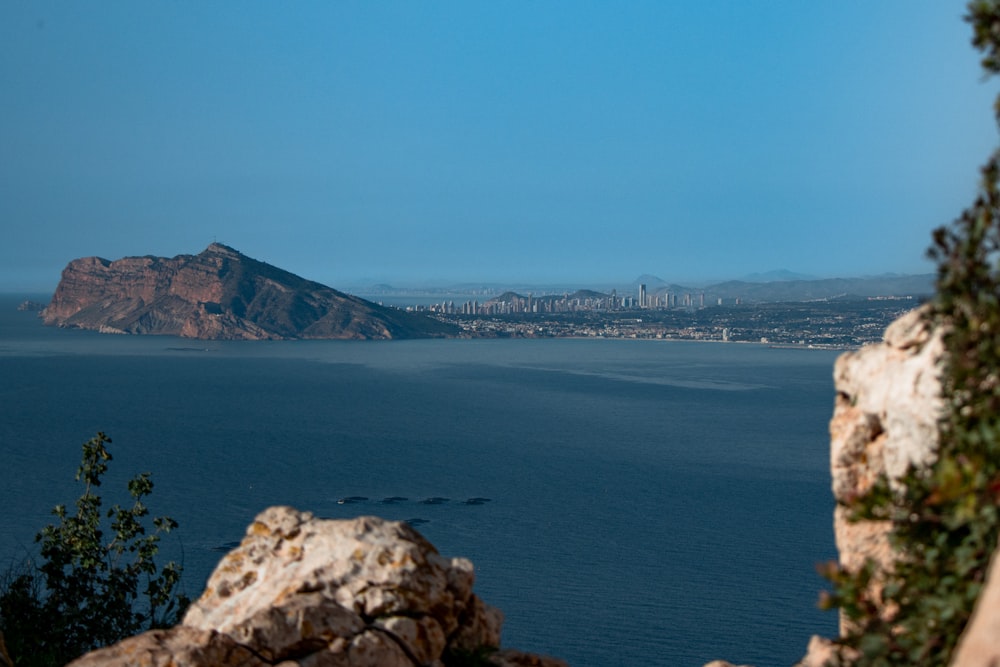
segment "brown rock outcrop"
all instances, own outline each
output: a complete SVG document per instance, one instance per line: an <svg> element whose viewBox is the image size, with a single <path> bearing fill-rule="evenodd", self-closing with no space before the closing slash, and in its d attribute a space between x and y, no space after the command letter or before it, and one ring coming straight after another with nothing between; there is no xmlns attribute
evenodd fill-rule
<svg viewBox="0 0 1000 667"><path fill-rule="evenodd" d="M834 519L834 529L840 564L850 571L856 571L870 558L877 564L877 572L890 568L894 557L888 541L889 523L881 521L849 521L846 505L869 490L878 478L884 476L892 488L898 488L899 480L910 466L918 468L929 466L934 462L937 450L939 421L943 415L944 404L941 395L941 378L944 350L942 330L932 330L924 309L917 309L902 316L888 327L882 343L841 355L834 367L836 398L834 413L830 424L832 490L837 503ZM875 600L878 595L876 575Z"/></svg>
<svg viewBox="0 0 1000 667"><path fill-rule="evenodd" d="M346 520L323 520L287 507L273 507L261 513L249 527L243 542L220 562L199 599L191 605L181 625L166 631L152 631L88 654L70 664L74 667L142 665L173 665L193 667L285 665L359 667L411 667L423 665L445 666L471 654L482 653L497 667L566 667L564 661L499 648L503 614L481 601L472 591L474 577L472 563L462 558L445 559L420 534L406 524L369 517Z"/></svg>
<svg viewBox="0 0 1000 667"><path fill-rule="evenodd" d="M341 292L248 257L224 245L213 243L199 255L181 255L173 258L129 257L114 261L93 257L74 260L65 268L53 298L42 314L44 324L96 330L107 333L162 334L192 338L253 340L278 339L383 339L446 336L458 333L454 327L425 316L381 306Z"/></svg>
<svg viewBox="0 0 1000 667"><path fill-rule="evenodd" d="M934 463L938 442L938 424L944 409L941 388L944 354L943 332L930 326L923 308L902 315L886 329L883 342L840 355L834 367L835 405L830 425L831 443L830 457L833 494L837 501L834 517L834 530L840 565L854 571L871 558L882 572L891 567L894 555L888 541L889 523L877 521L849 521L845 504L868 491L880 476L885 476L895 488L909 466L925 467ZM829 639L813 637L799 667L822 667L832 658L833 646ZM877 575L873 592L878 600L879 589Z"/></svg>
<svg viewBox="0 0 1000 667"><path fill-rule="evenodd" d="M838 503L834 521L840 565L852 570L873 558L878 571L884 572L893 565L894 555L888 540L889 525L885 522L867 521L849 522L843 504L867 492L878 477L884 475L895 489L909 466L924 468L935 463L939 441L939 422L945 408L941 383L945 359L944 330L929 326L922 308L899 317L886 331L883 343L842 355L836 362L834 374L837 394L834 414L830 424L832 488ZM1000 545L993 554L986 581L976 600L973 612L951 658L950 667L994 667L1000 664ZM799 667L823 667L833 658L833 642L814 636ZM705 667L729 665L718 661ZM893 610L882 608L880 614L891 614Z"/></svg>

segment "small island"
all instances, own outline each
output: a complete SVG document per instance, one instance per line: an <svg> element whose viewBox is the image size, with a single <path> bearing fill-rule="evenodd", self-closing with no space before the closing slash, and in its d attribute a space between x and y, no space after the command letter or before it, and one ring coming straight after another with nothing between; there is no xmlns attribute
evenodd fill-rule
<svg viewBox="0 0 1000 667"><path fill-rule="evenodd" d="M51 302L41 313L45 325L94 330L109 333L172 335L196 339L234 340L335 339L377 340L407 338L450 337L459 333L459 327L419 314L386 307L341 292L244 255L230 247L215 242L199 254L164 258L150 256L122 258L113 262L99 257L75 259L65 268Z"/></svg>

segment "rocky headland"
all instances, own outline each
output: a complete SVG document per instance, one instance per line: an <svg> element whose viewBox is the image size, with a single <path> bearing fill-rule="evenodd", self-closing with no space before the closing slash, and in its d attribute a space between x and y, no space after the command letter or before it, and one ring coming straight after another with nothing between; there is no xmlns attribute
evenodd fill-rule
<svg viewBox="0 0 1000 667"><path fill-rule="evenodd" d="M332 339L382 339L444 337L458 334L458 328L426 316L386 307L341 292L244 255L227 246L215 242L198 255L181 255L173 258L129 257L111 261L96 256L73 260L66 266L51 301L41 314L45 325L95 330L110 333L177 335L187 338L229 340Z"/></svg>

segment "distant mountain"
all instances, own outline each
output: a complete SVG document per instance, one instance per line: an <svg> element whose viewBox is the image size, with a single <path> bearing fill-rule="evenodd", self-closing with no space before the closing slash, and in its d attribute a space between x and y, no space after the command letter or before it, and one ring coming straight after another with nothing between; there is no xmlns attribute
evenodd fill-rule
<svg viewBox="0 0 1000 667"><path fill-rule="evenodd" d="M877 297L924 297L933 294L935 276L931 274L909 275L886 274L881 276L841 279L801 280L777 280L765 282L737 281L728 281L705 286L690 286L662 283L658 285L652 280L646 283L648 295L662 297L667 294L672 295L677 304L683 303L685 294L691 296L691 303L715 304L720 300L731 303L738 299L744 303L797 302L816 300L851 299L861 299ZM596 300L609 297L609 293L590 290L567 291L556 293L536 294L533 299L538 302L563 299ZM509 291L493 298L489 302L513 302L517 299L526 300L525 294ZM619 292L618 296L637 295L638 283Z"/></svg>
<svg viewBox="0 0 1000 667"><path fill-rule="evenodd" d="M66 267L51 302L41 314L46 325L97 330L110 333L161 334L203 339L273 340L278 339L383 339L451 336L459 333L457 328L422 315L385 307L341 292L244 255L222 244L213 243L199 255L181 255L173 258L131 257L110 261L96 256L74 260Z"/></svg>
<svg viewBox="0 0 1000 667"><path fill-rule="evenodd" d="M716 284L694 291L706 293L706 298L739 299L750 302L804 301L839 298L861 298L893 296L928 296L934 293L935 276L930 274L908 276L890 275L860 278L809 280L793 280L764 282L730 281Z"/></svg>
<svg viewBox="0 0 1000 667"><path fill-rule="evenodd" d="M784 269L780 269L761 273L753 273L746 276L741 280L748 282L764 282L817 280L819 278L810 275L797 273Z"/></svg>
<svg viewBox="0 0 1000 667"><path fill-rule="evenodd" d="M647 289L655 289L667 285L666 281L654 275L648 274L643 274L635 279L632 284L636 286L643 284L647 285Z"/></svg>

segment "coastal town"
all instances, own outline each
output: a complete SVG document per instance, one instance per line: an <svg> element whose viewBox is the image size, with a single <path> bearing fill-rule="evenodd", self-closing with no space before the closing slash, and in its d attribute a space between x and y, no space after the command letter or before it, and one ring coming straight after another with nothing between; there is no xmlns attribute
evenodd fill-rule
<svg viewBox="0 0 1000 667"><path fill-rule="evenodd" d="M765 344L774 346L825 349L850 349L881 340L885 328L901 314L918 306L921 299L912 296L819 300L802 302L738 303L708 305L684 299L678 307L649 302L641 306L638 298L621 301L611 307L601 299L532 299L533 304L493 299L482 304L470 303L457 307L446 305L412 306L407 309L424 312L442 321L460 326L465 336L523 338L569 337L706 341Z"/></svg>

